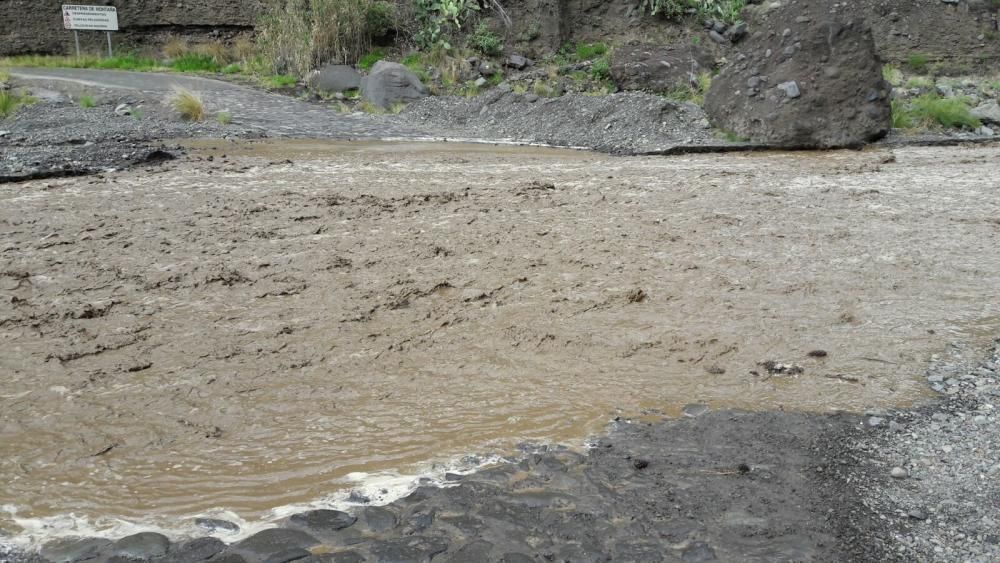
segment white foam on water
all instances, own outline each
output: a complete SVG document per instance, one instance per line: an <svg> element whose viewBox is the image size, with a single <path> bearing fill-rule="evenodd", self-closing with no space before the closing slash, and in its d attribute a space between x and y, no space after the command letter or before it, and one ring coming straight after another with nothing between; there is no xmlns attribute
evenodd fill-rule
<svg viewBox="0 0 1000 563"><path fill-rule="evenodd" d="M453 486L456 482L445 481L445 473L468 474L486 467L511 460L498 455L484 456L461 456L443 462L429 463L414 474L403 474L392 472L367 473L361 472L348 474L343 481L345 489L307 503L294 504L273 508L260 520L247 520L232 512L221 508L184 516L159 517L132 521L110 516L93 519L73 513L47 517L22 517L18 515L21 510L17 505L0 505L0 520L9 520L22 529L11 537L0 539L0 554L4 548L31 552L52 541L65 538L99 537L113 540L140 532L156 532L166 535L173 541L196 537L213 536L227 543L233 543L268 528L277 527L282 520L299 512L318 509L334 509L355 513L359 507L373 505L386 505L406 496L422 485ZM211 518L225 520L239 525L240 531L206 530L195 525L195 518Z"/></svg>

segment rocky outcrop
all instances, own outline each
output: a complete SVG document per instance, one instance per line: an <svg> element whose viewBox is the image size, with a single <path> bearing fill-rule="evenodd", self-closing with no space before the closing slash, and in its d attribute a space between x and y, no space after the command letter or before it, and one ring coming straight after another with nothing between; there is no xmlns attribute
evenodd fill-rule
<svg viewBox="0 0 1000 563"><path fill-rule="evenodd" d="M372 69L371 73L361 83L361 89L364 99L379 107L388 108L395 104L402 103L408 103L420 99L429 95L428 90L417 75L401 64L385 61L379 61Z"/></svg>
<svg viewBox="0 0 1000 563"><path fill-rule="evenodd" d="M695 45L683 43L662 46L644 45L620 47L614 51L611 64L611 75L616 85L623 90L639 90L657 93L665 93L696 82L698 75L712 69L714 65L714 58L709 52Z"/></svg>
<svg viewBox="0 0 1000 563"><path fill-rule="evenodd" d="M882 137L891 129L890 85L882 78L882 62L876 53L870 30L863 20L833 13L825 0L801 0L785 8L762 13L751 24L752 36L740 45L730 64L715 78L705 101L705 110L714 126L760 143L793 148L826 148L859 146Z"/></svg>

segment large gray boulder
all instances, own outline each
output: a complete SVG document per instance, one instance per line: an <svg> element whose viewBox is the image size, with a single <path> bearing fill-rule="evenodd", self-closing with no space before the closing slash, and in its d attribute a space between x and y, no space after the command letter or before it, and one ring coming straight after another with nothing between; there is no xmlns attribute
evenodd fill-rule
<svg viewBox="0 0 1000 563"><path fill-rule="evenodd" d="M379 61L372 69L370 74L362 80L361 89L364 99L382 108L388 108L397 103L408 103L428 96L428 90L415 73L398 63L383 61Z"/></svg>
<svg viewBox="0 0 1000 563"><path fill-rule="evenodd" d="M984 123L992 125L1000 125L1000 105L996 100L992 100L983 103L970 111L972 115Z"/></svg>
<svg viewBox="0 0 1000 563"><path fill-rule="evenodd" d="M330 93L340 93L360 88L362 77L353 67L346 65L330 65L314 71L307 76L306 82L310 89L317 92Z"/></svg>
<svg viewBox="0 0 1000 563"><path fill-rule="evenodd" d="M869 27L858 18L831 12L831 3L826 0L799 0L776 9L744 11L750 18L751 37L742 43L728 64L714 80L705 100L705 110L714 126L758 142L784 148L820 148L857 147L885 136L891 128L890 85L882 78L882 67Z"/></svg>
<svg viewBox="0 0 1000 563"><path fill-rule="evenodd" d="M698 75L712 69L714 65L714 58L710 52L696 45L686 44L675 44L671 45L640 45L624 46L616 49L613 54L611 64L611 76L620 90L635 90L659 93L665 93L696 82Z"/></svg>

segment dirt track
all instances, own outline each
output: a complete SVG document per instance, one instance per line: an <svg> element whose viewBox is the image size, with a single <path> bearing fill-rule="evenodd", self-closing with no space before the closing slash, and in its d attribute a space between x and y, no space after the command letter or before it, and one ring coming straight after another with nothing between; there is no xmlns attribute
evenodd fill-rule
<svg viewBox="0 0 1000 563"><path fill-rule="evenodd" d="M990 338L1000 324L1000 256L994 250L1000 227L999 147L622 159L582 153L446 145L226 144L161 168L9 186L0 195L0 399L0 475L0 504L17 504L22 517L67 513L135 518L188 514L220 505L252 517L278 505L317 498L338 487L349 472L411 468L420 462L510 445L524 438L578 442L617 413L678 412L687 402L756 409L854 410L912 403L925 396L918 374L946 340Z"/></svg>

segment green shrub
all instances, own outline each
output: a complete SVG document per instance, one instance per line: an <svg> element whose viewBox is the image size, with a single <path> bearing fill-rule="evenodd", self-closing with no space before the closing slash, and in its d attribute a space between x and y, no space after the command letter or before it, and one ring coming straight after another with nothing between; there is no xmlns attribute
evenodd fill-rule
<svg viewBox="0 0 1000 563"><path fill-rule="evenodd" d="M211 55L195 53L188 53L176 59L171 64L171 68L180 72L194 72L198 71L209 72L218 72L223 69L221 64Z"/></svg>
<svg viewBox="0 0 1000 563"><path fill-rule="evenodd" d="M597 57L604 55L608 52L608 48L606 44L598 42L599 43L582 43L576 46L575 54L577 60L583 61L595 59Z"/></svg>
<svg viewBox="0 0 1000 563"><path fill-rule="evenodd" d="M429 49L436 45L443 45L450 49L450 44L448 40L454 32L458 31L472 13L480 9L477 0L414 0L414 15L417 22L418 30L414 38L419 46L424 49Z"/></svg>
<svg viewBox="0 0 1000 563"><path fill-rule="evenodd" d="M226 111L222 111L217 114L217 120L220 125L229 125L232 121L232 114Z"/></svg>
<svg viewBox="0 0 1000 563"><path fill-rule="evenodd" d="M691 102L701 106L704 102L704 97L710 88L712 80L712 74L709 72L702 72L696 79L695 83L679 86L665 94L665 97L678 101L687 102Z"/></svg>
<svg viewBox="0 0 1000 563"><path fill-rule="evenodd" d="M358 67L364 70L368 71L379 61L385 59L386 55L385 51L381 49L377 49L364 55L358 61Z"/></svg>
<svg viewBox="0 0 1000 563"><path fill-rule="evenodd" d="M80 97L79 103L80 107L85 109L92 108L96 106L96 102L93 96L89 95L84 95Z"/></svg>
<svg viewBox="0 0 1000 563"><path fill-rule="evenodd" d="M929 59L927 55L921 54L913 54L907 59L907 64L912 71L917 72L922 72L926 69Z"/></svg>
<svg viewBox="0 0 1000 563"><path fill-rule="evenodd" d="M609 59L606 57L602 57L595 60L591 66L590 73L591 77L597 80L611 80L611 68Z"/></svg>
<svg viewBox="0 0 1000 563"><path fill-rule="evenodd" d="M242 68L240 64L236 63L232 63L222 68L221 72L225 74L238 74L242 72Z"/></svg>
<svg viewBox="0 0 1000 563"><path fill-rule="evenodd" d="M469 36L468 41L471 48L486 56L496 57L502 54L504 46L501 39L491 30L487 22L482 20L476 28L473 34Z"/></svg>

